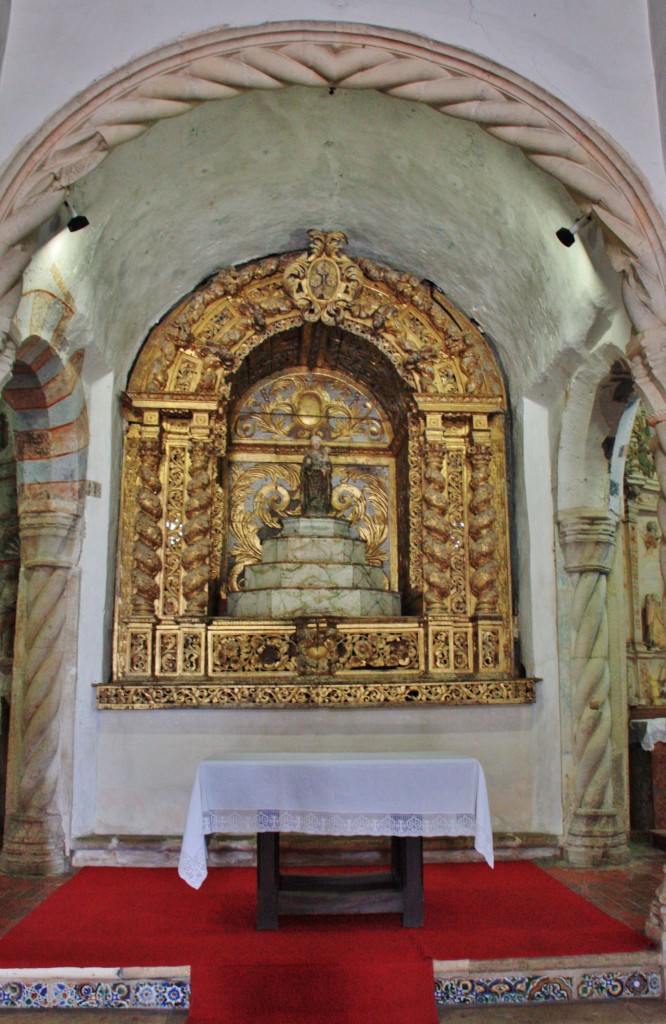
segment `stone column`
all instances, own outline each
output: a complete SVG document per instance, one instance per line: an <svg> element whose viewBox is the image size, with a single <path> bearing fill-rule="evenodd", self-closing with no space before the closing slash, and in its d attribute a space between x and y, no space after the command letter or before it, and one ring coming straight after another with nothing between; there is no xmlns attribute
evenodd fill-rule
<svg viewBox="0 0 666 1024"><path fill-rule="evenodd" d="M64 698L72 702L76 665L76 644L78 601L78 567L81 539L80 510L60 511L22 510L20 515L21 565L19 581L7 795L7 811L4 846L0 858L0 870L9 873L32 874L58 874L67 870L62 794L69 791L69 780L62 778L63 753L62 730Z"/></svg>
<svg viewBox="0 0 666 1024"><path fill-rule="evenodd" d="M613 790L608 616L606 604L607 577L611 567L617 526L617 519L604 510L582 508L565 511L560 517L560 536L566 571L574 577L574 588L571 610L571 648L570 666L574 738L573 755L574 810L565 840L565 853L571 863L582 867L623 860L627 856L626 836L618 815Z"/></svg>
<svg viewBox="0 0 666 1024"><path fill-rule="evenodd" d="M637 348L630 358L633 376L639 393L646 409L652 411L648 413L648 422L654 430L654 457L656 473L660 490L657 513L661 534L659 554L663 586L662 609L666 617L666 328L660 325L643 332L636 337Z"/></svg>

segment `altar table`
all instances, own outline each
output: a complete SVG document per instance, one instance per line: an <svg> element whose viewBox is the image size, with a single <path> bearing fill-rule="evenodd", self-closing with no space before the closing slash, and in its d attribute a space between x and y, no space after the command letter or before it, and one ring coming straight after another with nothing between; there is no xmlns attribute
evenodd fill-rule
<svg viewBox="0 0 666 1024"><path fill-rule="evenodd" d="M235 755L223 759L204 761L198 767L188 809L179 864L180 877L197 889L207 876L207 834L257 832L258 928L277 928L279 913L402 912L404 926L419 926L423 918L422 837L447 836L474 836L474 846L493 867L492 832L485 780L480 763L474 758L427 753ZM347 876L281 873L279 867L279 832L342 836L370 835L392 837L391 868L389 873L365 872Z"/></svg>

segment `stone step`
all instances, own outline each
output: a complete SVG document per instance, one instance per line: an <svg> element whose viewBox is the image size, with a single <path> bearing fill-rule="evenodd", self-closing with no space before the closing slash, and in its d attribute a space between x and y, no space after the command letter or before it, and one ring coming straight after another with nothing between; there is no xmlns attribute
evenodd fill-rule
<svg viewBox="0 0 666 1024"><path fill-rule="evenodd" d="M290 536L313 537L338 537L354 539L357 535L355 528L345 519L329 517L293 517L283 519L281 536L286 537Z"/></svg>
<svg viewBox="0 0 666 1024"><path fill-rule="evenodd" d="M327 588L339 589L350 588L372 590L385 590L385 577L383 571L377 567L357 564L284 562L248 565L245 570L244 593L268 589L301 588L309 590Z"/></svg>
<svg viewBox="0 0 666 1024"><path fill-rule="evenodd" d="M262 541L262 564L284 563L323 563L365 565L365 541L348 537L296 536L281 536Z"/></svg>
<svg viewBox="0 0 666 1024"><path fill-rule="evenodd" d="M228 596L228 610L231 617L253 619L277 619L292 618L307 615L327 615L344 618L373 617L399 617L401 613L400 593L383 590L372 590L336 588L317 588L309 589L284 587L280 589L271 589L233 593Z"/></svg>

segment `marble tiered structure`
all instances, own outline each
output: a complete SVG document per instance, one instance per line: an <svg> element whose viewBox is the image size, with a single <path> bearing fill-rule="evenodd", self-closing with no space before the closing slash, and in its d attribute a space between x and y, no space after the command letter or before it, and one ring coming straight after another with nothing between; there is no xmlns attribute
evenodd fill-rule
<svg viewBox="0 0 666 1024"><path fill-rule="evenodd" d="M284 619L312 615L343 617L395 617L401 614L400 593L385 590L385 576L380 568L367 565L365 559L365 541L358 537L352 525L345 520L323 516L319 517L296 517L285 520L280 536L263 541L261 563L246 567L244 591L229 595L229 614L236 618Z"/></svg>

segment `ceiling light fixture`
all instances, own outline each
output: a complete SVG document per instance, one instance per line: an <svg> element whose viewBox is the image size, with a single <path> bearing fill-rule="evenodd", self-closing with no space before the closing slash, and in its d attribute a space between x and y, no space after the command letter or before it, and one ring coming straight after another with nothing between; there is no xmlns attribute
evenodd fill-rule
<svg viewBox="0 0 666 1024"><path fill-rule="evenodd" d="M67 209L70 216L66 226L70 232L75 232L83 229L89 226L89 220L83 215L78 213L72 204L68 200L64 200L64 204Z"/></svg>
<svg viewBox="0 0 666 1024"><path fill-rule="evenodd" d="M571 247L574 243L576 239L576 235L591 221L592 217L591 211L589 211L574 222L571 228L563 227L556 231L556 236L561 243L566 247Z"/></svg>

